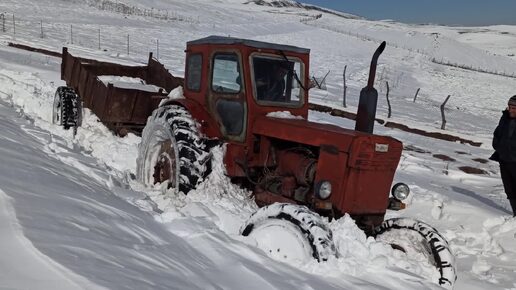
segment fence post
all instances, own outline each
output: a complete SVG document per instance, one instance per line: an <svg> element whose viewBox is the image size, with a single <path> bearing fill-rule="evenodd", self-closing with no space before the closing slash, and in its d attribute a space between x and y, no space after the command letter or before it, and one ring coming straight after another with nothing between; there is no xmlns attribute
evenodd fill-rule
<svg viewBox="0 0 516 290"><path fill-rule="evenodd" d="M347 90L346 81L346 73L347 65L345 65L343 72L343 107L345 108L347 107L346 100L346 94Z"/></svg>
<svg viewBox="0 0 516 290"><path fill-rule="evenodd" d="M127 55L129 55L129 34L127 34Z"/></svg>
<svg viewBox="0 0 516 290"><path fill-rule="evenodd" d="M156 47L157 54L157 58L159 61L159 40L158 38L156 42L157 44L157 49Z"/></svg>
<svg viewBox="0 0 516 290"><path fill-rule="evenodd" d="M15 16L13 13L13 36L15 39L16 33L15 26L16 28L15 23Z"/></svg>
<svg viewBox="0 0 516 290"><path fill-rule="evenodd" d="M448 95L444 102L441 104L440 109L441 109L442 123L441 130L445 130L446 122L444 111L444 108L449 99L451 95Z"/></svg>
<svg viewBox="0 0 516 290"><path fill-rule="evenodd" d="M415 103L417 97L420 90L420 88L418 88L414 97L413 102Z"/></svg>
<svg viewBox="0 0 516 290"><path fill-rule="evenodd" d="M5 16L3 12L2 14L1 12L0 17L2 20L2 32L6 33L4 32L6 32L5 25Z"/></svg>
<svg viewBox="0 0 516 290"><path fill-rule="evenodd" d="M101 47L101 30L99 27L98 32L98 48L100 51Z"/></svg>
<svg viewBox="0 0 516 290"><path fill-rule="evenodd" d="M70 37L71 41L71 44L73 44L73 25L70 25L70 35L71 39Z"/></svg>
<svg viewBox="0 0 516 290"><path fill-rule="evenodd" d="M388 114L387 118L390 118L391 116L391 106L389 98L389 84L387 80L386 83L386 98L388 106Z"/></svg>
<svg viewBox="0 0 516 290"><path fill-rule="evenodd" d="M41 38L44 38L43 28L42 21L41 19L40 23L41 31Z"/></svg>

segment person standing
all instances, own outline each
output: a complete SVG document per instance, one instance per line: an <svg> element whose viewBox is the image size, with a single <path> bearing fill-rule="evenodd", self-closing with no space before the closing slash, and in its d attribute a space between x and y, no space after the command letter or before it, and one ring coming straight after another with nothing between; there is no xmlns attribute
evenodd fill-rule
<svg viewBox="0 0 516 290"><path fill-rule="evenodd" d="M503 113L498 125L495 130L492 145L495 150L494 154L489 158L499 162L502 181L504 186L504 189L513 211L513 216L516 216L516 94L509 99L507 109Z"/></svg>

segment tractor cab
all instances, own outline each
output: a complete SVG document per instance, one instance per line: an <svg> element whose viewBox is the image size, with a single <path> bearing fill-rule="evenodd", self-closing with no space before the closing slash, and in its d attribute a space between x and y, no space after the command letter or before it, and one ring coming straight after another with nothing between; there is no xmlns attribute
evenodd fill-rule
<svg viewBox="0 0 516 290"><path fill-rule="evenodd" d="M307 91L309 80L308 74L309 68L309 50L297 47L228 37L212 36L188 42L186 51L185 96L201 105L218 125L215 129L219 131L221 138L238 143L245 143L251 135L255 117L263 116L275 111L286 111L295 116L299 116L306 119L308 112L308 96Z"/></svg>

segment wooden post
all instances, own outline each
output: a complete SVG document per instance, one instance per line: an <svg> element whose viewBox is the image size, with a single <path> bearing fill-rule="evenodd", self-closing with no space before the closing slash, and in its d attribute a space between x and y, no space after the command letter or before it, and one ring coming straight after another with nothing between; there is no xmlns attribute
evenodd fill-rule
<svg viewBox="0 0 516 290"><path fill-rule="evenodd" d="M417 97L420 90L420 88L418 88L414 97L413 102L415 103Z"/></svg>
<svg viewBox="0 0 516 290"><path fill-rule="evenodd" d="M70 30L71 44L73 44L73 25L70 25Z"/></svg>
<svg viewBox="0 0 516 290"><path fill-rule="evenodd" d="M15 22L15 16L13 13L13 35L15 39L16 32L15 27L16 27Z"/></svg>
<svg viewBox="0 0 516 290"><path fill-rule="evenodd" d="M387 118L390 118L391 116L391 106L389 98L389 84L387 80L386 82L386 87L387 91L386 92L386 96L388 107L388 114Z"/></svg>
<svg viewBox="0 0 516 290"><path fill-rule="evenodd" d="M442 124L441 129L444 130L445 130L446 122L444 111L444 108L451 95L448 95L447 97L440 107L441 111L442 120Z"/></svg>
<svg viewBox="0 0 516 290"><path fill-rule="evenodd" d="M5 15L6 14L2 13L1 12L0 17L2 20L2 32L6 33L4 32L6 32L5 25Z"/></svg>
<svg viewBox="0 0 516 290"><path fill-rule="evenodd" d="M347 65L345 65L343 72L343 107L345 108L347 107L346 100L346 94L347 90L346 81L346 73Z"/></svg>
<svg viewBox="0 0 516 290"><path fill-rule="evenodd" d="M158 60L159 60L159 40L158 38L156 42L157 44L156 53L157 51L156 55Z"/></svg>
<svg viewBox="0 0 516 290"><path fill-rule="evenodd" d="M98 48L100 51L101 47L101 30L99 27L98 32Z"/></svg>
<svg viewBox="0 0 516 290"><path fill-rule="evenodd" d="M41 31L41 38L44 38L43 28L42 21L41 19L40 23Z"/></svg>
<svg viewBox="0 0 516 290"><path fill-rule="evenodd" d="M129 55L129 34L127 34L127 55Z"/></svg>

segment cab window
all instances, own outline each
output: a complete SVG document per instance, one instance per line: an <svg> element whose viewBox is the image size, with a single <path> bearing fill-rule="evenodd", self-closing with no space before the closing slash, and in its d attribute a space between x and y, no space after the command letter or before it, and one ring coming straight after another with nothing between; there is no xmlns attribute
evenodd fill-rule
<svg viewBox="0 0 516 290"><path fill-rule="evenodd" d="M303 94L301 89L304 85L302 84L304 77L302 74L302 63L298 61L286 60L283 58L276 58L264 56L253 56L252 62L254 77L253 85L256 99L260 103L284 105L287 104L296 106L302 103L302 98Z"/></svg>
<svg viewBox="0 0 516 290"><path fill-rule="evenodd" d="M241 80L238 57L236 54L218 54L214 56L213 63L213 67L212 80L211 87L214 92L226 94L238 94L241 90Z"/></svg>
<svg viewBox="0 0 516 290"><path fill-rule="evenodd" d="M200 54L193 54L188 57L187 70L187 84L186 84L188 89L194 91L198 91L200 90L202 74L202 55Z"/></svg>

